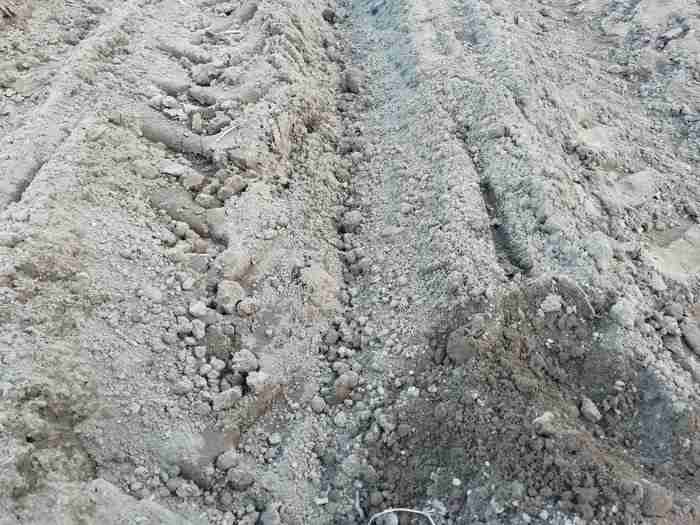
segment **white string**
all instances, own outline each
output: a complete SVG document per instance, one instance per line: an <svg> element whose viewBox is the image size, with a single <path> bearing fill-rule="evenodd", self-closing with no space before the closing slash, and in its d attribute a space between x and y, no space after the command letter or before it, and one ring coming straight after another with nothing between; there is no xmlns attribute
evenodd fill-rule
<svg viewBox="0 0 700 525"><path fill-rule="evenodd" d="M402 512L414 514L427 518L431 525L436 525L432 518L427 512L419 511L414 509L402 508L392 508L380 512L373 515L370 519L367 525L372 525L374 520L386 514L397 512Z"/></svg>

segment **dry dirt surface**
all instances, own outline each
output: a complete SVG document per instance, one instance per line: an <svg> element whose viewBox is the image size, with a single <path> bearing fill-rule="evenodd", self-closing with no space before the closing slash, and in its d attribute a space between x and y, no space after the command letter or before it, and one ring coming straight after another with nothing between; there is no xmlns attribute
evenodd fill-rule
<svg viewBox="0 0 700 525"><path fill-rule="evenodd" d="M0 0L0 525L98 524L231 525L427 525L427 517L391 509L424 510L437 525L700 525L700 2L687 0L232 0Z"/></svg>

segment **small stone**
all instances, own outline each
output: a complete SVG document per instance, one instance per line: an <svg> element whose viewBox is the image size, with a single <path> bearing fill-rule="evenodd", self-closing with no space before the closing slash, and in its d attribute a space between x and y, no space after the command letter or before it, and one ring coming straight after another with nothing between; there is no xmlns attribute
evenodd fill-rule
<svg viewBox="0 0 700 525"><path fill-rule="evenodd" d="M195 317L200 318L206 317L208 314L208 309L205 303L201 301L195 301L190 304L189 311L190 314Z"/></svg>
<svg viewBox="0 0 700 525"><path fill-rule="evenodd" d="M191 170L188 173L181 177L181 183L185 189L190 190L199 190L204 184L206 179L203 175L195 171Z"/></svg>
<svg viewBox="0 0 700 525"><path fill-rule="evenodd" d="M241 386L236 386L231 388L213 396L212 401L213 410L218 411L225 410L231 408L243 397Z"/></svg>
<svg viewBox="0 0 700 525"><path fill-rule="evenodd" d="M325 8L322 12L322 16L325 21L332 25L336 23L337 19L337 15L336 15L335 11L329 8Z"/></svg>
<svg viewBox="0 0 700 525"><path fill-rule="evenodd" d="M344 87L347 92L355 94L360 94L363 83L363 73L357 68L352 67L345 70L344 81Z"/></svg>
<svg viewBox="0 0 700 525"><path fill-rule="evenodd" d="M591 399L583 396L580 409L582 414L584 418L591 422L596 423L602 419L602 415L595 404Z"/></svg>
<svg viewBox="0 0 700 525"><path fill-rule="evenodd" d="M226 365L224 361L219 359L215 357L211 357L210 364L213 370L219 371L219 372L225 369Z"/></svg>
<svg viewBox="0 0 700 525"><path fill-rule="evenodd" d="M195 199L195 202L205 209L211 209L220 208L222 203L215 196L205 193L199 193Z"/></svg>
<svg viewBox="0 0 700 525"><path fill-rule="evenodd" d="M337 401L341 402L348 398L353 388L357 386L359 382L359 376L356 372L351 370L342 374L335 382L335 393Z"/></svg>
<svg viewBox="0 0 700 525"><path fill-rule="evenodd" d="M217 468L223 471L227 471L231 468L238 465L241 459L240 454L234 450L230 450L223 453L217 458L216 465Z"/></svg>
<svg viewBox="0 0 700 525"><path fill-rule="evenodd" d="M187 167L179 163L175 162L171 160L165 159L160 163L159 168L160 173L171 176L175 177L179 177L183 175L187 172Z"/></svg>
<svg viewBox="0 0 700 525"><path fill-rule="evenodd" d="M173 392L179 395L183 395L189 393L194 389L194 384L188 377L184 377L178 381L173 387Z"/></svg>
<svg viewBox="0 0 700 525"><path fill-rule="evenodd" d="M677 302L672 302L667 304L665 308L665 312L672 317L677 320L681 320L684 314L684 309L683 305Z"/></svg>
<svg viewBox="0 0 700 525"><path fill-rule="evenodd" d="M340 428L343 428L348 424L347 417L343 411L337 413L335 417L333 419L335 425Z"/></svg>
<svg viewBox="0 0 700 525"><path fill-rule="evenodd" d="M610 314L613 320L622 327L630 328L634 326L636 315L636 310L635 303L627 299L621 299L611 307Z"/></svg>
<svg viewBox="0 0 700 525"><path fill-rule="evenodd" d="M549 294L542 303L540 307L545 314L550 313L554 313L558 312L562 310L562 300L561 296L553 294Z"/></svg>
<svg viewBox="0 0 700 525"><path fill-rule="evenodd" d="M162 106L166 107L167 108L174 109L178 107L179 106L179 102L174 97L170 96L166 96L162 98L162 103L161 101Z"/></svg>
<svg viewBox="0 0 700 525"><path fill-rule="evenodd" d="M255 395L265 395L270 389L274 387L274 384L270 377L267 373L259 371L255 371L249 373L246 379L246 383Z"/></svg>
<svg viewBox="0 0 700 525"><path fill-rule="evenodd" d="M644 498L642 504L642 515L650 517L663 517L669 513L673 506L673 497L666 489L658 485L651 483L646 483L644 487Z"/></svg>
<svg viewBox="0 0 700 525"><path fill-rule="evenodd" d="M259 521L259 525L282 525L282 521L278 512L275 505L270 505L265 511L260 514Z"/></svg>
<svg viewBox="0 0 700 525"><path fill-rule="evenodd" d="M234 490L241 491L245 490L254 484L255 479L252 473L251 473L246 470L230 470L227 476L227 480L228 482Z"/></svg>
<svg viewBox="0 0 700 525"><path fill-rule="evenodd" d="M230 177L224 181L224 185L218 190L217 196L220 200L224 201L233 196L239 194L247 188L248 184L241 176L235 175L237 176Z"/></svg>
<svg viewBox="0 0 700 525"><path fill-rule="evenodd" d="M206 325L202 320L196 319L191 322L192 328L192 333L196 340L200 340L204 338L206 334Z"/></svg>
<svg viewBox="0 0 700 525"><path fill-rule="evenodd" d="M362 222L363 220L363 216L359 210L353 210L344 214L342 222L342 226L345 232L355 232Z"/></svg>
<svg viewBox="0 0 700 525"><path fill-rule="evenodd" d="M255 312L257 307L256 303L254 299L250 297L246 297L237 303L236 309L238 314L242 317L248 317L253 316Z"/></svg>
<svg viewBox="0 0 700 525"><path fill-rule="evenodd" d="M533 420L533 424L535 428L536 433L541 436L548 437L552 436L556 434L556 430L554 424L555 417L553 413L547 411L537 418Z"/></svg>
<svg viewBox="0 0 700 525"><path fill-rule="evenodd" d="M282 438L280 434L275 432L268 437L268 442L269 444L274 446L278 445L282 442Z"/></svg>
<svg viewBox="0 0 700 525"><path fill-rule="evenodd" d="M691 321L687 321L682 324L681 329L682 335L685 342L688 346L696 355L700 356L700 327L697 322Z"/></svg>
<svg viewBox="0 0 700 525"><path fill-rule="evenodd" d="M252 260L248 251L240 247L232 247L227 249L219 255L216 261L222 271L224 279L238 281L248 272L252 265Z"/></svg>
<svg viewBox="0 0 700 525"><path fill-rule="evenodd" d="M229 314L235 313L237 304L245 298L246 293L242 286L238 282L234 281L225 280L218 283L216 300L218 305L224 313Z"/></svg>
<svg viewBox="0 0 700 525"><path fill-rule="evenodd" d="M318 414L323 413L326 408L326 403L323 398L317 395L312 399L310 404L313 411Z"/></svg>
<svg viewBox="0 0 700 525"><path fill-rule="evenodd" d="M137 159L133 161L132 166L134 173L144 179L150 180L158 178L159 174L158 169L154 165L147 161L143 159Z"/></svg>
<svg viewBox="0 0 700 525"><path fill-rule="evenodd" d="M229 365L231 369L234 373L244 373L246 374L255 371L259 368L259 363L257 358L254 353L247 349L241 349L233 355Z"/></svg>
<svg viewBox="0 0 700 525"><path fill-rule="evenodd" d="M143 296L154 303L159 304L163 302L163 295L161 291L157 288L153 286L146 286L143 290Z"/></svg>
<svg viewBox="0 0 700 525"><path fill-rule="evenodd" d="M188 225L184 222L180 221L176 221L174 225L174 229L173 231L175 235L183 239L187 237L190 230Z"/></svg>
<svg viewBox="0 0 700 525"><path fill-rule="evenodd" d="M200 112L196 112L192 114L191 123L191 128L194 133L201 134L203 131L204 125L202 115Z"/></svg>

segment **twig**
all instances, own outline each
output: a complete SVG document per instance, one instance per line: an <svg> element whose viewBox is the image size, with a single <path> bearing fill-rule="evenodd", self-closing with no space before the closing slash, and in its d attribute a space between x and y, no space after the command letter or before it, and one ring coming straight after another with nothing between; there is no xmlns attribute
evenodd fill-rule
<svg viewBox="0 0 700 525"><path fill-rule="evenodd" d="M235 126L231 126L225 130L221 133L219 135L214 141L214 143L218 143L221 139L230 133L235 129Z"/></svg>
<svg viewBox="0 0 700 525"><path fill-rule="evenodd" d="M359 496L360 494L359 490L356 490L355 495L355 499L354 503L355 505L355 509L358 513L361 519L365 519L365 515L364 511L361 506L360 502L360 498Z"/></svg>

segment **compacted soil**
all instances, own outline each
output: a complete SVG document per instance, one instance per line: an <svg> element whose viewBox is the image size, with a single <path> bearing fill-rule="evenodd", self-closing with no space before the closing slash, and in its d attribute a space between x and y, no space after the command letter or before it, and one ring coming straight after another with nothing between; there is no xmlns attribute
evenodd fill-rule
<svg viewBox="0 0 700 525"><path fill-rule="evenodd" d="M476 525L700 525L700 3L684 0L0 0L0 524L328 525Z"/></svg>

